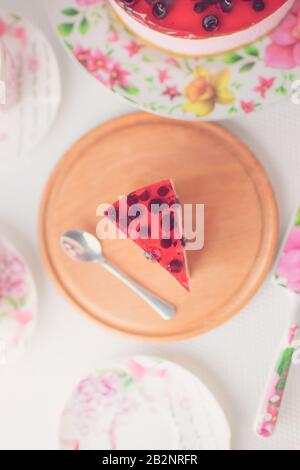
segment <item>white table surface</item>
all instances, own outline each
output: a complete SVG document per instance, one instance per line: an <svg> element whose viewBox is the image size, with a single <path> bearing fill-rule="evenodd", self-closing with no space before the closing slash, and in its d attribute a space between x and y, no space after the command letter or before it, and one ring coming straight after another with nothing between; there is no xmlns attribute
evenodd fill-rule
<svg viewBox="0 0 300 470"><path fill-rule="evenodd" d="M115 357L138 353L159 355L178 362L198 374L211 389L225 410L232 428L234 449L282 449L289 450L300 449L300 366L295 367L291 374L277 434L270 440L259 440L252 432L252 423L260 396L282 332L289 316L286 295L267 281L247 307L231 321L204 336L173 344L152 344L123 338L103 330L69 306L51 283L40 259L37 240L37 222L40 198L46 181L54 165L73 142L92 128L109 119L133 110L117 97L101 87L91 78L66 54L50 26L41 0L0 0L0 7L8 7L18 13L23 13L43 30L53 45L58 57L63 83L63 101L56 122L48 136L34 153L34 164L18 173L0 173L0 231L10 237L31 263L38 285L40 303L38 327L27 353L16 365L0 370L0 449L57 449L57 433L60 413L69 394L78 381L104 361ZM300 195L300 107L286 99L273 107L259 113L223 122L225 126L239 136L256 154L265 167L274 186L280 210L282 234Z"/></svg>

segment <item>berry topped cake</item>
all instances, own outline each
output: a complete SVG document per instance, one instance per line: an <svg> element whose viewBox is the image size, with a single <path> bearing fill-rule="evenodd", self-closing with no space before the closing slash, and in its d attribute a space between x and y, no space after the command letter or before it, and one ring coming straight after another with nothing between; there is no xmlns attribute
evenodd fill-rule
<svg viewBox="0 0 300 470"><path fill-rule="evenodd" d="M216 54L231 50L250 43L265 35L277 26L293 5L294 0L109 0L117 14L130 30L141 38L158 47L177 54L193 56Z"/></svg>
<svg viewBox="0 0 300 470"><path fill-rule="evenodd" d="M109 208L106 215L127 237L131 239L144 251L146 258L154 262L157 262L173 276L186 290L190 291L188 271L182 225L181 210L172 181L166 180L137 190L133 192L126 197L120 199Z"/></svg>

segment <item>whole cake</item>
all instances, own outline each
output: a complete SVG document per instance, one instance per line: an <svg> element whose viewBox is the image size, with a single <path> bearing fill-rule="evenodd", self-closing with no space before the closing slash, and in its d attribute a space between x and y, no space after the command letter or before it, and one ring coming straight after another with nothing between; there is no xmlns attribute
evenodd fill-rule
<svg viewBox="0 0 300 470"><path fill-rule="evenodd" d="M265 35L277 26L293 5L295 0L161 0L110 0L115 12L130 30L144 40L160 48L176 54L195 56L215 54L231 50L250 43Z"/></svg>

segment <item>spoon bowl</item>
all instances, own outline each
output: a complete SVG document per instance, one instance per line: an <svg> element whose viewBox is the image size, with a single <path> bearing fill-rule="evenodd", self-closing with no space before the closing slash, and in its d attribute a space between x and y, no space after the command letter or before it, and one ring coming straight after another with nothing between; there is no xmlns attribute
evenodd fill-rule
<svg viewBox="0 0 300 470"><path fill-rule="evenodd" d="M61 238L61 245L63 249L69 257L76 261L85 262L100 262L102 257L102 247L100 241L95 237L89 233L77 230L72 230L65 233Z"/></svg>

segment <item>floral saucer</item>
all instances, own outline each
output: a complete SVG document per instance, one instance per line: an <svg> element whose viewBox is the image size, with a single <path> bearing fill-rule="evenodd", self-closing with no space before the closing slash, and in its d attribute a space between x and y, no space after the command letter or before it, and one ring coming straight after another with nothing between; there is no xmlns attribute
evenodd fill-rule
<svg viewBox="0 0 300 470"><path fill-rule="evenodd" d="M212 395L199 379L178 365L161 359L150 357L131 357L107 365L80 382L74 391L61 417L60 430L60 449L65 450L220 450L230 450L230 430L222 410Z"/></svg>
<svg viewBox="0 0 300 470"><path fill-rule="evenodd" d="M26 263L22 257L10 243L2 237L0 237L0 365L4 365L15 360L20 355L33 331L36 320L37 312L37 299L35 285L30 271Z"/></svg>
<svg viewBox="0 0 300 470"><path fill-rule="evenodd" d="M26 20L4 10L0 10L0 46L4 47L9 57L10 67L10 75L6 80L6 89L14 87L14 99L0 100L0 168L7 167L14 169L26 162L29 158L31 150L36 146L49 130L57 113L61 97L61 85L58 65L53 51L48 41L39 30ZM3 79L1 84L3 88Z"/></svg>
<svg viewBox="0 0 300 470"><path fill-rule="evenodd" d="M300 0L297 0L293 10L276 30L270 36L230 53L213 57L192 59L176 57L147 45L128 31L115 16L106 0L47 0L48 8L52 23L69 51L100 83L141 109L164 116L187 120L204 119L219 120L229 118L242 113L251 113L275 102L280 98L288 96L291 88L291 83L300 76ZM214 89L214 93L210 93L211 98L207 98L207 87Z"/></svg>

